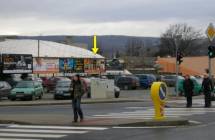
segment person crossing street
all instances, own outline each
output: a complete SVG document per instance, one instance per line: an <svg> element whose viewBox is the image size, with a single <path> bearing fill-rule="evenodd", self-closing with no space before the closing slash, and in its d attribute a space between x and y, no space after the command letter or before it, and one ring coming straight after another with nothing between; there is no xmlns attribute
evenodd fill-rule
<svg viewBox="0 0 215 140"><path fill-rule="evenodd" d="M211 79L209 78L208 74L205 74L204 77L204 79L202 83L202 89L205 96L205 107L209 108L210 106L211 108L211 93L213 90L213 83Z"/></svg>
<svg viewBox="0 0 215 140"><path fill-rule="evenodd" d="M85 92L83 82L81 80L79 75L75 75L73 79L72 86L73 88L72 93L71 97L72 95L72 102L74 117L74 121L73 121L74 123L78 122L78 117L80 117L80 121L82 122L84 118L83 112L81 108L81 99Z"/></svg>
<svg viewBox="0 0 215 140"><path fill-rule="evenodd" d="M187 75L186 74L185 79L183 83L183 87L186 99L187 99L187 103L186 107L188 108L192 107L192 100L194 85L192 80L191 80L189 75Z"/></svg>

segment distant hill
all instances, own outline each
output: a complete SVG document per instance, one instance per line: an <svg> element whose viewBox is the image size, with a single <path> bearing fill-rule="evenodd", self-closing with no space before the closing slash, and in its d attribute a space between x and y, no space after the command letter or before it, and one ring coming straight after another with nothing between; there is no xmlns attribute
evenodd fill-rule
<svg viewBox="0 0 215 140"><path fill-rule="evenodd" d="M129 36L111 35L106 35L102 36L97 36L98 44L102 51L106 53L111 54L117 51L117 50L120 52L125 52L127 42L131 39L136 39L141 40L144 42L144 46L150 47L157 46L160 42L160 38L152 37L141 37ZM67 44L67 42L74 43L83 43L88 45L88 47L89 51L92 47L92 36L71 36L59 35L51 36L53 35L49 35L47 36L13 36L10 38L25 39L36 39L58 42Z"/></svg>

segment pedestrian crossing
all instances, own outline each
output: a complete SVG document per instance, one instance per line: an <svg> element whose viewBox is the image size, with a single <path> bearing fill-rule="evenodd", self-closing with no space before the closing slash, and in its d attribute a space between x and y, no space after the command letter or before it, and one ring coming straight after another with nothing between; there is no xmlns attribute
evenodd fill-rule
<svg viewBox="0 0 215 140"><path fill-rule="evenodd" d="M115 113L99 114L91 116L93 118L106 118L110 119L113 118L118 119L122 118L127 119L153 119L154 115L154 111L153 107L128 107L124 109L128 110L127 111ZM195 115L201 115L209 113L215 113L215 108L165 108L165 116L167 116L169 118L174 118L190 116Z"/></svg>
<svg viewBox="0 0 215 140"><path fill-rule="evenodd" d="M200 107L205 105L205 103L204 99L196 99L192 101L193 103L193 105L197 106L195 107ZM171 101L167 101L167 103L173 103L186 105L186 102L188 101L184 100L169 100Z"/></svg>
<svg viewBox="0 0 215 140"><path fill-rule="evenodd" d="M67 126L54 126L36 125L2 125L2 127L0 127L0 140L36 140L55 139L60 139L72 134L79 134L79 135L88 133L94 131L102 131L107 129L109 128L101 127L85 127Z"/></svg>

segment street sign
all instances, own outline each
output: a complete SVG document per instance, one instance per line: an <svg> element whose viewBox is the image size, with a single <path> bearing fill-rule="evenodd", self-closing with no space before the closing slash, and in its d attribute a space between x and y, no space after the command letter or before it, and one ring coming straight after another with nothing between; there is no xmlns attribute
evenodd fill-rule
<svg viewBox="0 0 215 140"><path fill-rule="evenodd" d="M212 23L210 23L206 31L206 34L210 41L212 42L215 36L215 29Z"/></svg>

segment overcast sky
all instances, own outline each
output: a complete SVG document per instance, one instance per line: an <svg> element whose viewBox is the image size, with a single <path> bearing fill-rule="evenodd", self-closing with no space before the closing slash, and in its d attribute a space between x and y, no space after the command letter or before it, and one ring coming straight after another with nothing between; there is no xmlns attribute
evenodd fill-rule
<svg viewBox="0 0 215 140"><path fill-rule="evenodd" d="M146 36L160 36L160 34L166 30L170 24L181 23L187 23L204 32L211 21L215 24L215 0L0 0L0 34L33 35L57 35L61 34L72 35L91 35L95 34L102 35L123 35Z"/></svg>

